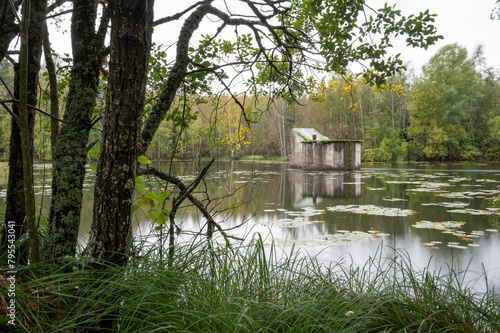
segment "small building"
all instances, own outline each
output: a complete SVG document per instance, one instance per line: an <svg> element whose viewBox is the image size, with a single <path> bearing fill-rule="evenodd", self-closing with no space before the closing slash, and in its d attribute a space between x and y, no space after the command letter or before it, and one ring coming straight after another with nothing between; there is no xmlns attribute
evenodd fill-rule
<svg viewBox="0 0 500 333"><path fill-rule="evenodd" d="M323 135L313 128L294 128L292 131L292 147L290 159L290 168L296 168L318 170L351 170L360 169L361 163L361 148L362 140L333 140Z"/></svg>

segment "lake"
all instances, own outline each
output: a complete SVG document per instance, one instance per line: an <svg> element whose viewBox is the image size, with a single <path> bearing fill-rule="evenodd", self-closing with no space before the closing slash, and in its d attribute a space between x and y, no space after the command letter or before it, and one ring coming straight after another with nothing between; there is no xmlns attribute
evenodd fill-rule
<svg viewBox="0 0 500 333"><path fill-rule="evenodd" d="M395 248L407 251L415 268L429 267L434 269L467 268L467 281L472 283L479 277L478 288L484 288L482 276L487 273L490 286L500 287L500 232L498 232L500 217L492 206L491 200L500 194L500 164L429 164L425 163L363 164L360 171L317 171L289 169L287 163L234 161L215 163L196 196L200 199L211 198L210 208L219 212L215 220L223 227L230 228L229 234L249 238L258 231L268 244L272 240L280 247L296 246L325 262L350 261L360 265L382 252L389 257ZM191 207L184 207L176 214L181 232L179 239L184 240L199 232L204 222L200 215ZM37 201L47 208L49 203L51 173L50 164L36 164L36 183ZM88 170L85 186L81 231L83 243L88 234L92 213L92 193L95 174ZM188 184L201 168L196 162L174 162L154 165L164 171L171 170ZM140 210L136 213L134 229L137 235L149 235L151 241L157 239L158 232L153 230L155 225L147 218L147 213ZM158 191L159 184L152 178L143 177L154 191ZM0 179L0 196L5 196L6 175Z"/></svg>

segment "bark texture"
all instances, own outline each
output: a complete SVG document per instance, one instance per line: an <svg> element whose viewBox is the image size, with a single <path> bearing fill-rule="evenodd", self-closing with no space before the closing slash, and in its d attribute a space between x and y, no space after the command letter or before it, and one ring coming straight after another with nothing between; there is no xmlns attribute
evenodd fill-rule
<svg viewBox="0 0 500 333"><path fill-rule="evenodd" d="M100 155L107 158L99 158L94 198L93 218L88 247L91 256L121 265L126 262L131 239L132 206L137 160L137 145L142 119L152 32L153 8L154 0L118 0L112 3L111 11L111 50L106 104L104 116L105 120Z"/></svg>
<svg viewBox="0 0 500 333"><path fill-rule="evenodd" d="M12 8L9 4L10 0L0 0L0 61L4 58L7 52L9 46L14 37L19 33L19 27L15 20L15 16ZM16 11L19 7L20 1L13 1Z"/></svg>
<svg viewBox="0 0 500 333"><path fill-rule="evenodd" d="M11 133L9 145L9 174L7 188L5 222L15 221L15 232L16 240L20 240L25 233L27 228L25 221L26 214L23 169L23 163L21 151L21 138L19 124L12 118L11 125ZM46 7L47 1L41 0L32 0L29 30L28 35L28 64L27 103L30 105L36 105L39 79L40 63L45 23ZM33 151L34 111L28 108L29 145L32 154ZM26 241L21 247L16 257L19 263L23 264L27 263L29 245ZM20 99L19 92L18 65L15 66L14 96L16 100ZM2 244L2 251L5 249L6 233L7 228L3 228L1 244ZM19 116L19 107L18 103L14 103L12 109L15 114ZM31 154L29 163L33 163L33 156Z"/></svg>
<svg viewBox="0 0 500 333"><path fill-rule="evenodd" d="M55 156L55 149L59 132L59 121L53 118L59 118L59 107L58 90L57 83L56 66L52 57L49 36L47 26L45 23L45 31L46 31L43 42L44 56L45 61L48 74L50 91L50 112L53 117L50 121L51 121L51 129L50 133L51 147L51 156Z"/></svg>

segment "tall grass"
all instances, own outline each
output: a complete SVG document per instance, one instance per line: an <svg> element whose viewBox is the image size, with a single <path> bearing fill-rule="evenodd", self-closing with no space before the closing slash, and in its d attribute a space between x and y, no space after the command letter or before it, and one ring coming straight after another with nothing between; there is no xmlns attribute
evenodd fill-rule
<svg viewBox="0 0 500 333"><path fill-rule="evenodd" d="M496 332L500 330L500 301L493 291L478 293L464 286L457 277L457 272L433 273L427 269L416 271L406 253L397 251L391 259L374 257L362 267L339 265L323 266L314 258L305 257L293 249L284 254L276 246L266 247L258 236L249 244L231 248L205 242L178 248L170 266L158 257L156 251L143 252L141 258L133 257L126 267L109 267L97 271L86 264L85 258L76 259L57 270L51 269L35 279L24 278L17 286L19 331L40 332L67 332L91 330L102 320L111 318L120 332Z"/></svg>

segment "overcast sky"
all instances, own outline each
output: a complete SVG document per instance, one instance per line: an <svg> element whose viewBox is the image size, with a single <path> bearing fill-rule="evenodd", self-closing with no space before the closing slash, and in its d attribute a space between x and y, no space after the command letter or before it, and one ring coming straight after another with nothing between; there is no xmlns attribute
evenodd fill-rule
<svg viewBox="0 0 500 333"><path fill-rule="evenodd" d="M401 53L404 63L409 62L409 66L419 71L422 67L439 48L447 44L456 43L466 47L471 56L478 45L482 45L487 65L500 69L500 43L498 39L500 35L500 20L490 20L491 13L497 0L372 0L367 0L368 4L376 9L381 8L384 3L396 4L404 15L415 14L427 10L437 15L435 23L439 34L445 38L427 50L408 48L402 43L395 43L395 53ZM178 1L166 0L160 1L156 0L156 14L157 18L170 15L176 10L186 8L191 0Z"/></svg>
<svg viewBox="0 0 500 333"><path fill-rule="evenodd" d="M389 3L396 3L403 13L407 14L417 13L428 9L432 13L437 14L435 24L438 30L438 33L444 37L437 45L430 48L426 51L417 49L402 47L398 47L397 51L402 53L402 58L405 62L410 60L412 67L419 70L437 51L441 47L448 44L456 43L467 48L469 55L472 55L478 45L482 45L487 65L500 69L500 44L499 40L500 32L500 20L490 20L491 13L497 0L398 0L387 1ZM386 1L377 1L382 4Z"/></svg>
<svg viewBox="0 0 500 333"><path fill-rule="evenodd" d="M409 66L419 71L422 67L439 48L447 44L455 43L467 47L470 56L479 44L483 46L487 65L495 67L500 70L500 21L489 19L496 0L367 0L368 4L377 9L383 6L385 2L396 4L405 15L414 14L428 9L432 13L438 14L435 24L439 33L445 37L427 51L419 49L406 48L403 43L395 43L395 53L401 53L403 62L409 62ZM198 0L155 0L155 19L173 14L186 8ZM177 25L177 29L173 26L177 24L169 24L155 29L155 39L166 44L172 43L178 35L178 27L182 23L182 19ZM70 52L69 33L62 38L56 39L52 36L52 40L58 52ZM67 23L71 18L67 16Z"/></svg>

